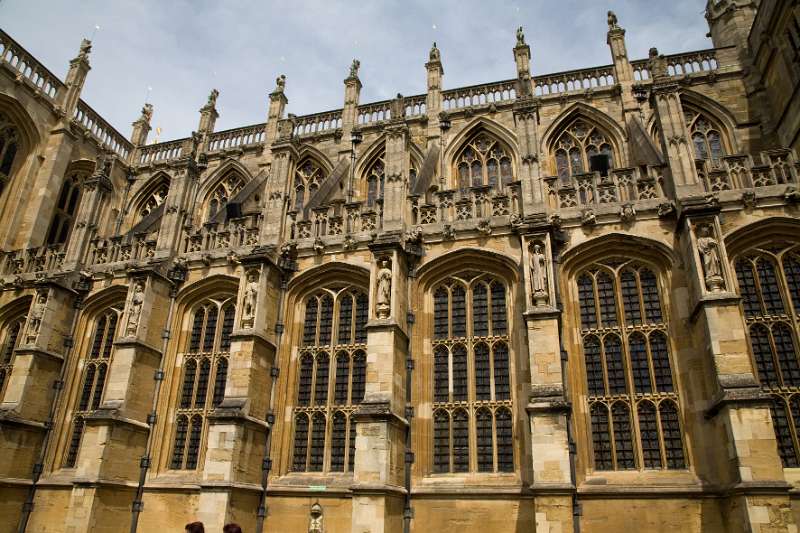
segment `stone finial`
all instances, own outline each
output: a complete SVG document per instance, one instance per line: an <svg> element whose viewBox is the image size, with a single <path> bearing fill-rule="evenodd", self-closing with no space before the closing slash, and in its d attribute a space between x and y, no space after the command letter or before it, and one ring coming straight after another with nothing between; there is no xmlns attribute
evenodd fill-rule
<svg viewBox="0 0 800 533"><path fill-rule="evenodd" d="M616 15L613 11L609 10L607 16L608 27L609 31L620 29L620 27L618 23L618 19Z"/></svg>
<svg viewBox="0 0 800 533"><path fill-rule="evenodd" d="M92 42L88 39L83 38L81 42L79 50L78 58L83 59L87 59L91 51L92 46Z"/></svg>
<svg viewBox="0 0 800 533"><path fill-rule="evenodd" d="M286 77L283 73L280 76L276 78L276 86L274 92L273 90L273 94L279 94L284 92L285 88L286 81Z"/></svg>
<svg viewBox="0 0 800 533"><path fill-rule="evenodd" d="M525 40L525 38L522 25L521 26L517 28L516 33L517 46L524 46L526 45Z"/></svg>
<svg viewBox="0 0 800 533"><path fill-rule="evenodd" d="M349 77L352 78L358 78L358 73L360 66L360 61L357 59L353 59L352 63L350 67Z"/></svg>
<svg viewBox="0 0 800 533"><path fill-rule="evenodd" d="M216 102L219 95L219 91L216 89L212 89L208 97L208 101L207 102L206 107L210 108L214 108L216 106Z"/></svg>
<svg viewBox="0 0 800 533"><path fill-rule="evenodd" d="M437 62L440 61L440 52L437 46L436 42L433 42L431 49L429 53L429 61L433 62Z"/></svg>

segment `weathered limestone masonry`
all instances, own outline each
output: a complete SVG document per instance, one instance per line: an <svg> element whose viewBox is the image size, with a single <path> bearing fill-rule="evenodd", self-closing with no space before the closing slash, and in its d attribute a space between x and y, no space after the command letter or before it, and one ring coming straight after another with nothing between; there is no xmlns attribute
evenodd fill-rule
<svg viewBox="0 0 800 533"><path fill-rule="evenodd" d="M234 520L248 531L375 533L472 530L563 533L626 531L796 533L800 519L800 113L800 7L795 1L711 0L705 10L715 48L630 60L619 19L608 12L609 65L542 75L521 27L509 44L509 80L448 90L444 76L445 54L434 42L425 65L427 93L362 104L358 59L343 80L343 108L302 116L288 113L290 82L282 74L266 98L266 123L215 132L225 97L213 89L199 112L198 128L189 138L147 144L154 107L145 103L127 140L80 98L90 68L91 42L83 41L63 83L4 32L0 37L0 530L57 533L181 530L186 522L200 519L213 531Z"/></svg>

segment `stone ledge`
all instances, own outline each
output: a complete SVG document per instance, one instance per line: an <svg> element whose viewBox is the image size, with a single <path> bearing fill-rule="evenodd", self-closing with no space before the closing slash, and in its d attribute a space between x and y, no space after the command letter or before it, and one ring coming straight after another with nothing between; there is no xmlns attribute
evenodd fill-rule
<svg viewBox="0 0 800 533"><path fill-rule="evenodd" d="M705 419L713 419L724 407L735 406L733 407L742 406L755 405L768 407L771 400L769 395L756 386L747 386L740 388L724 388L718 396L712 401L710 406L704 414Z"/></svg>
<svg viewBox="0 0 800 533"><path fill-rule="evenodd" d="M31 429L46 431L46 423L23 418L13 411L8 409L0 409L0 426L6 425L13 426L15 425L20 426L24 426Z"/></svg>
<svg viewBox="0 0 800 533"><path fill-rule="evenodd" d="M732 292L724 291L725 292L713 293L707 293L703 295L696 301L690 314L689 320L693 323L697 321L698 315L702 309L708 306L737 306L741 300L741 297Z"/></svg>
<svg viewBox="0 0 800 533"><path fill-rule="evenodd" d="M384 421L398 424L402 426L408 426L409 422L405 418L401 417L392 411L388 401L381 401L379 402L365 402L361 403L355 412L351 416L355 418L356 422L379 422Z"/></svg>
<svg viewBox="0 0 800 533"><path fill-rule="evenodd" d="M113 342L114 348L126 347L135 348L133 349L139 348L151 353L159 357L163 356L160 348L157 348L135 337L122 337Z"/></svg>
<svg viewBox="0 0 800 533"><path fill-rule="evenodd" d="M571 412L572 408L571 403L563 398L559 399L550 397L531 397L526 409L529 415L534 415L540 413L555 413L566 414Z"/></svg>
<svg viewBox="0 0 800 533"><path fill-rule="evenodd" d="M523 313L523 317L528 321L551 319L556 319L561 316L562 311L556 307L548 306L543 306L541 307L530 307Z"/></svg>
<svg viewBox="0 0 800 533"><path fill-rule="evenodd" d="M258 332L251 328L235 328L231 334L231 341L245 342L250 341L256 343L260 342L277 353L278 348L273 341L267 338L264 333Z"/></svg>
<svg viewBox="0 0 800 533"><path fill-rule="evenodd" d="M207 416L208 422L218 422L222 423L227 422L245 424L253 426L265 431L269 430L269 424L265 421L258 419L247 414L242 410L243 406L239 400L229 401L227 406L225 401L219 406L210 412Z"/></svg>
<svg viewBox="0 0 800 533"><path fill-rule="evenodd" d="M118 409L114 408L106 408L102 407L83 417L88 425L99 425L105 423L110 425L127 426L135 430L139 430L145 432L149 431L149 427L146 422L141 422L122 415Z"/></svg>
<svg viewBox="0 0 800 533"><path fill-rule="evenodd" d="M35 356L39 356L43 357L59 362L64 362L64 356L56 353L44 350L28 345L23 344L14 351L16 356L28 354Z"/></svg>
<svg viewBox="0 0 800 533"><path fill-rule="evenodd" d="M373 319L368 321L365 327L366 327L367 331L374 330L379 331L386 330L390 331L394 330L394 332L403 336L401 337L405 340L409 339L406 333L395 319L391 318L387 319Z"/></svg>
<svg viewBox="0 0 800 533"><path fill-rule="evenodd" d="M577 488L574 485L565 483L534 483L530 484L529 488L536 496L572 496L577 492Z"/></svg>
<svg viewBox="0 0 800 533"><path fill-rule="evenodd" d="M406 489L401 486L382 484L360 484L356 482L352 485L350 489L353 496L387 496L404 497L407 493Z"/></svg>

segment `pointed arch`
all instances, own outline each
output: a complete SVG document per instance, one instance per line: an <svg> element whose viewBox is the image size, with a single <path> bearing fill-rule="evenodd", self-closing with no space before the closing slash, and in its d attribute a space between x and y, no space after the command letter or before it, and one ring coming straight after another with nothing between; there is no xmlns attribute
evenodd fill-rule
<svg viewBox="0 0 800 533"><path fill-rule="evenodd" d="M652 239L636 235L619 232L613 232L581 243L563 252L561 256L561 262L565 277L570 277L588 265L601 259L608 258L610 255L629 258L651 264L659 270L668 270L677 262L675 253L668 245ZM615 250L611 255L609 250Z"/></svg>
<svg viewBox="0 0 800 533"><path fill-rule="evenodd" d="M291 189L290 198L290 204L295 211L302 211L305 206L308 210L309 202L325 181L330 177L333 170L330 160L319 150L311 146L304 146L299 150L289 183Z"/></svg>
<svg viewBox="0 0 800 533"><path fill-rule="evenodd" d="M442 176L451 188L458 188L458 160L469 143L484 133L489 138L498 143L507 152L507 156L510 160L510 171L513 177L514 170L519 168L519 152L516 134L498 122L482 117L478 117L465 125L463 129L450 140L443 156L445 176ZM489 179L487 170L485 179ZM498 169L497 176L501 173Z"/></svg>
<svg viewBox="0 0 800 533"><path fill-rule="evenodd" d="M733 260L743 252L755 247L762 246L771 241L798 242L800 233L800 220L788 217L778 216L758 220L732 230L723 237L729 257Z"/></svg>
<svg viewBox="0 0 800 533"><path fill-rule="evenodd" d="M680 94L681 101L684 105L688 105L702 111L705 115L710 117L720 127L723 141L729 153L738 153L738 141L736 137L736 131L738 122L731 112L727 108L711 98L698 92L688 89L683 89Z"/></svg>
<svg viewBox="0 0 800 533"><path fill-rule="evenodd" d="M253 179L249 170L237 160L229 158L221 164L205 182L200 189L198 196L200 200L199 209L202 218L199 222L211 221L218 212L222 211L227 203Z"/></svg>
<svg viewBox="0 0 800 533"><path fill-rule="evenodd" d="M150 177L139 189L133 196L129 204L129 227L131 227L141 220L156 209L165 203L170 188L171 178L166 172L161 171Z"/></svg>
<svg viewBox="0 0 800 533"><path fill-rule="evenodd" d="M334 280L340 284L350 284L362 287L368 287L370 273L368 264L334 261L309 268L291 280L287 288L287 294L291 301L308 293L330 284Z"/></svg>
<svg viewBox="0 0 800 533"><path fill-rule="evenodd" d="M431 286L439 282L442 278L464 269L466 265L480 265L480 270L496 272L505 278L511 287L517 282L519 276L518 267L519 259L511 255L498 251L475 247L465 247L457 250L446 252L438 255L426 256L426 260L417 270L419 287L429 290Z"/></svg>
<svg viewBox="0 0 800 533"><path fill-rule="evenodd" d="M307 158L313 159L324 171L326 175L330 175L334 168L334 166L329 157L317 148L308 144L304 144L300 146L297 155L297 161L299 162Z"/></svg>

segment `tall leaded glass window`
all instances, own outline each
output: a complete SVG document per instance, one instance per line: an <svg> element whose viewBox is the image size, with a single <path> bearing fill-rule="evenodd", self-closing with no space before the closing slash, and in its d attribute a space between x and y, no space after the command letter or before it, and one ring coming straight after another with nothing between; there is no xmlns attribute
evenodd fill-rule
<svg viewBox="0 0 800 533"><path fill-rule="evenodd" d="M606 173L608 169L613 169L615 160L612 145L608 136L595 126L588 123L582 119L576 119L563 131L554 143L553 152L557 174L560 178L565 180L574 175L586 173L595 170ZM600 163L601 158L606 164Z"/></svg>
<svg viewBox="0 0 800 533"><path fill-rule="evenodd" d="M116 335L119 316L121 311L115 308L110 308L100 315L95 321L91 343L83 360L83 369L77 397L72 414L71 433L63 463L64 467L71 468L75 466L84 427L84 419L100 406L108 372L111 362L113 343Z"/></svg>
<svg viewBox="0 0 800 533"><path fill-rule="evenodd" d="M365 293L349 287L324 289L305 299L301 330L294 418L294 438L292 470L296 472L352 472L354 468L355 444L355 422L352 415L364 398L366 379L366 326L368 311L368 299Z"/></svg>
<svg viewBox="0 0 800 533"><path fill-rule="evenodd" d="M433 289L433 411L433 473L484 472L514 472L512 426L512 412L507 289L503 282L494 277L473 272L463 272L444 281Z"/></svg>
<svg viewBox="0 0 800 533"><path fill-rule="evenodd" d="M3 190L10 179L13 166L19 147L18 129L6 114L0 113L0 193Z"/></svg>
<svg viewBox="0 0 800 533"><path fill-rule="evenodd" d="M365 194L367 207L374 208L377 204L378 200L382 200L384 191L385 177L385 151L381 151L370 163L365 174L364 173L366 189Z"/></svg>
<svg viewBox="0 0 800 533"><path fill-rule="evenodd" d="M471 187L479 187L486 186L496 189L500 189L514 181L513 167L510 150L493 137L482 131L475 135L471 139L462 149L456 159L456 174L458 181L458 189L464 193Z"/></svg>
<svg viewBox="0 0 800 533"><path fill-rule="evenodd" d="M697 159L708 161L712 166L716 167L721 165L723 156L726 155L720 132L721 128L717 125L713 119L700 111L690 106L684 105L685 121L690 134L696 160Z"/></svg>
<svg viewBox="0 0 800 533"><path fill-rule="evenodd" d="M235 312L235 306L232 299L208 299L195 308L190 320L191 327L184 353L180 354L182 361L181 381L175 408L176 414L172 453L170 461L170 469L192 470L197 469L201 455L201 446L205 432L207 415L222 402L227 381L230 351L230 338L233 328Z"/></svg>
<svg viewBox="0 0 800 533"><path fill-rule="evenodd" d="M317 190L326 177L323 168L310 158L306 158L299 163L295 171L294 180L294 196L293 207L295 211L301 211Z"/></svg>
<svg viewBox="0 0 800 533"><path fill-rule="evenodd" d="M25 316L14 319L8 322L2 333L2 343L0 346L0 400L2 400L5 385L9 378L13 367L14 351L20 342L21 336L21 332L25 322Z"/></svg>
<svg viewBox="0 0 800 533"><path fill-rule="evenodd" d="M47 244L61 244L66 243L72 228L79 204L81 192L81 176L75 172L66 177L63 184L55 206L48 233L47 240Z"/></svg>
<svg viewBox="0 0 800 533"><path fill-rule="evenodd" d="M224 178L216 185L208 197L207 215L206 219L209 220L224 208L228 201L240 191L246 183L245 179L239 172L232 170L226 174Z"/></svg>
<svg viewBox="0 0 800 533"><path fill-rule="evenodd" d="M668 328L660 300L657 276L648 266L629 261L610 261L606 264L593 265L577 277L577 293L580 306L581 331L590 423L594 470L685 469L687 463L683 443L680 413L669 353Z"/></svg>
<svg viewBox="0 0 800 533"><path fill-rule="evenodd" d="M757 377L763 389L773 397L772 416L780 456L785 467L800 467L800 350L798 346L798 334L800 322L800 246L776 245L767 248L751 250L735 260L735 269L751 346L753 361Z"/></svg>

